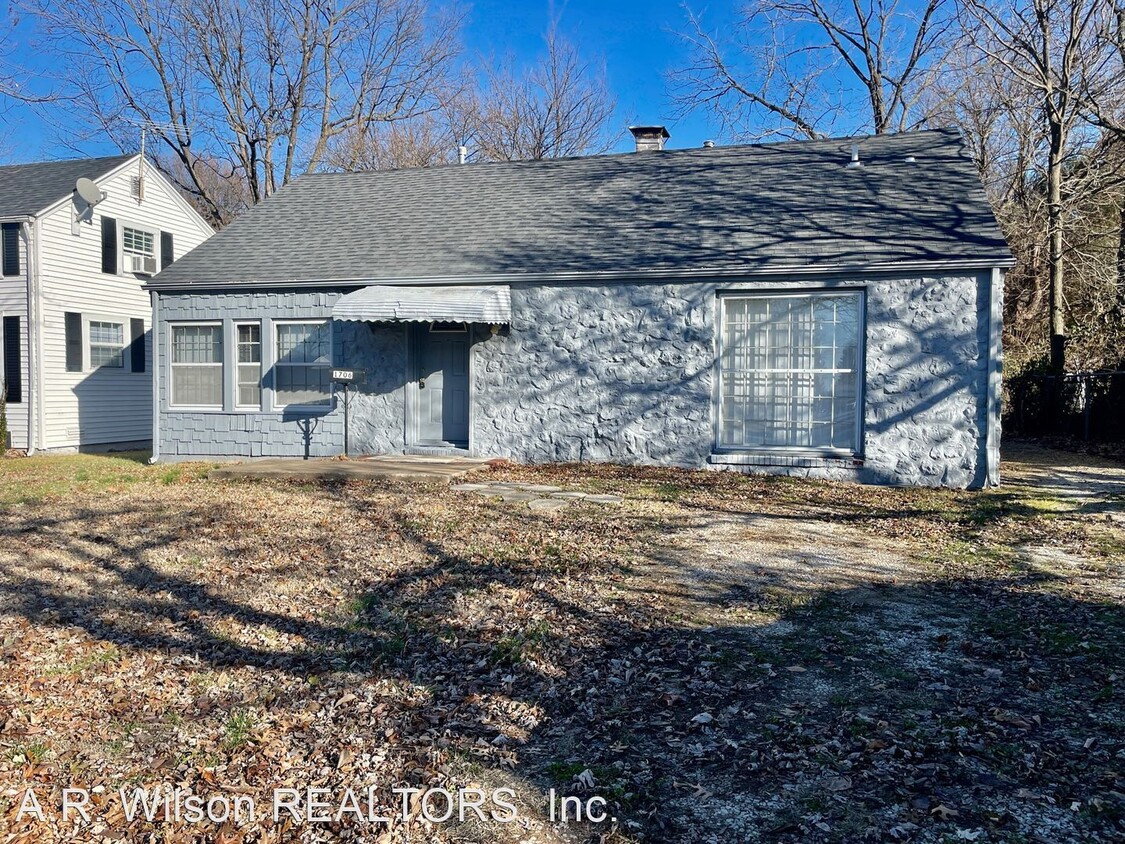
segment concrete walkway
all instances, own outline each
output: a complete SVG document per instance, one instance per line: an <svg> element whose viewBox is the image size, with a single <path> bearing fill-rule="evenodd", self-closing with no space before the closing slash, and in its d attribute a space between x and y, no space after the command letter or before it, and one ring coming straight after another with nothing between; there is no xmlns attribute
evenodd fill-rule
<svg viewBox="0 0 1125 844"><path fill-rule="evenodd" d="M400 455L387 455L348 459L329 458L325 459L269 458L221 466L210 473L213 478L304 478L322 480L379 479L422 483L446 483L472 472L488 468L489 464L486 459Z"/></svg>

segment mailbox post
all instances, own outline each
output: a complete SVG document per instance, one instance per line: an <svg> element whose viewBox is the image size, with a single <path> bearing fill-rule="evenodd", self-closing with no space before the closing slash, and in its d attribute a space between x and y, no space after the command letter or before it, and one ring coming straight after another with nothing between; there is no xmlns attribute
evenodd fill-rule
<svg viewBox="0 0 1125 844"><path fill-rule="evenodd" d="M332 369L331 374L331 380L335 383L343 386L344 421L344 456L349 457L349 386L355 384L363 384L366 378L366 370L358 369Z"/></svg>

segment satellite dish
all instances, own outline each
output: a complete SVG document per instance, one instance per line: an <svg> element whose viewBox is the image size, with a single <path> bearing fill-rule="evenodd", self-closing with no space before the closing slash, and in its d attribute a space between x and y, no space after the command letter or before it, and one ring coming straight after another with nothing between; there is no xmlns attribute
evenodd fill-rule
<svg viewBox="0 0 1125 844"><path fill-rule="evenodd" d="M99 203L103 198L102 193L94 181L88 178L83 177L78 179L75 186L75 190L78 194L86 203L92 207Z"/></svg>

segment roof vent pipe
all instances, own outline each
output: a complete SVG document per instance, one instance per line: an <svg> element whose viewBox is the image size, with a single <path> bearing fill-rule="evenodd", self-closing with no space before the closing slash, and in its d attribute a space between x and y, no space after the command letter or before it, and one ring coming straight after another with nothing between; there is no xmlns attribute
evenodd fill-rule
<svg viewBox="0 0 1125 844"><path fill-rule="evenodd" d="M851 159L847 166L849 169L862 167L859 154L859 144L853 144L851 148Z"/></svg>
<svg viewBox="0 0 1125 844"><path fill-rule="evenodd" d="M709 149L714 148L715 144L713 140L706 140L702 143L704 148Z"/></svg>
<svg viewBox="0 0 1125 844"><path fill-rule="evenodd" d="M467 155L468 151L466 146L460 145L458 148L458 163L462 165L466 163L467 159Z"/></svg>

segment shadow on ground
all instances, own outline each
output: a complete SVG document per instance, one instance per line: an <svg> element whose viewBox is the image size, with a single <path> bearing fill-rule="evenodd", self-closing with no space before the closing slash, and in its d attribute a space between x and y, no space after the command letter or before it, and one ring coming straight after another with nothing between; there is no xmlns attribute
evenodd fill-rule
<svg viewBox="0 0 1125 844"><path fill-rule="evenodd" d="M301 713L330 686L344 696L390 683L411 692L373 716L334 707L321 727L370 751L393 744L393 780L431 786L436 771L460 780L515 775L533 794L556 790L606 796L618 823L556 831L561 837L671 842L996 840L1109 841L1124 832L1120 776L1123 607L1067 597L1044 572L960 579L930 577L886 544L878 554L851 526L868 519L917 519L917 509L809 514L755 512L753 501L718 510L685 503L674 518L636 508L601 523L605 544L582 551L592 535L581 508L555 521L481 501L463 504L481 530L450 538L443 522L426 520L403 493L371 493L354 485L288 486L283 494L327 507L354 527L314 548L303 535L262 538L223 498L176 507L130 502L3 519L3 615L24 622L5 646L10 655L42 629L77 630L138 660L154 659L165 683L181 683L184 661L196 673L236 671L243 686L185 707L187 719L262 704L272 713ZM321 567L340 567L347 612L334 614L311 597L275 601L270 589ZM220 774L266 789L277 775L276 760L251 744L214 762ZM694 541L726 518L723 566L699 565L709 551ZM755 538L764 530L804 534L805 542L765 547ZM993 500L975 518L1020 515L1020 504ZM341 762L309 751L297 771ZM200 536L213 540L210 555L191 556ZM287 736L285 746L294 754L301 736ZM78 760L97 765L96 749Z"/></svg>

